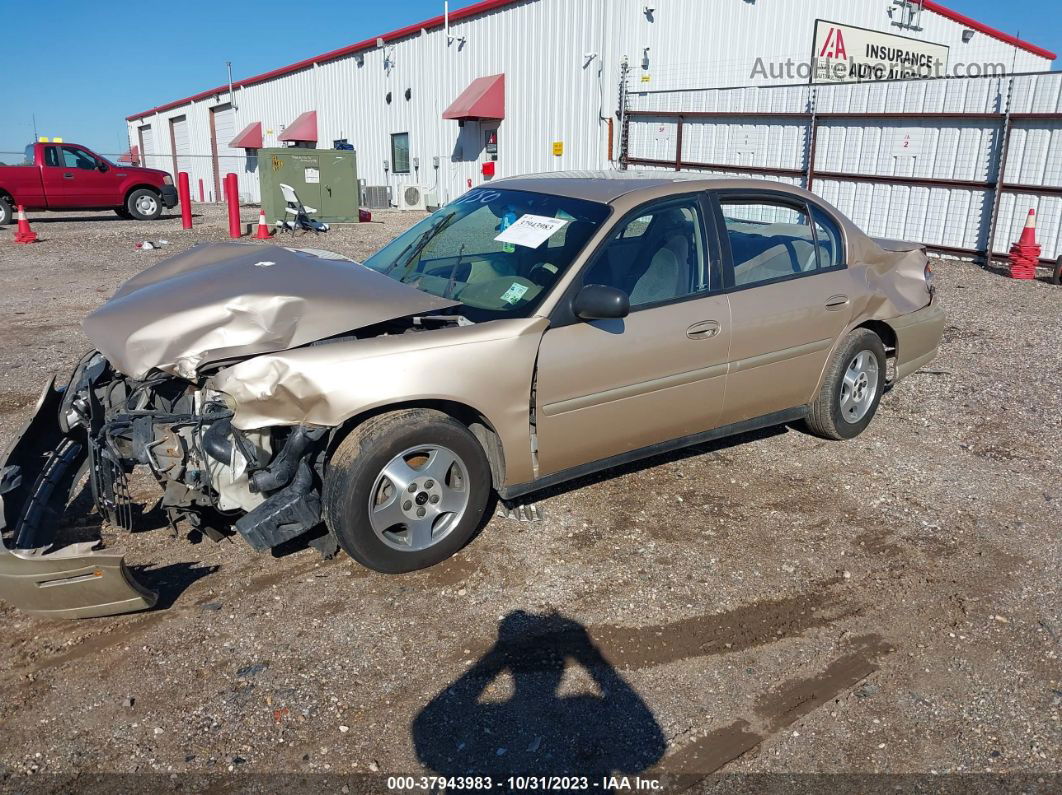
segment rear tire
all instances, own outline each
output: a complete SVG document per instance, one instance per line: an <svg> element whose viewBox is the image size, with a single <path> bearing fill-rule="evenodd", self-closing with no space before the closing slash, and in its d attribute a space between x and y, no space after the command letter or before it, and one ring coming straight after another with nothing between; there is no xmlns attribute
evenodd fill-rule
<svg viewBox="0 0 1062 795"><path fill-rule="evenodd" d="M459 551L478 531L491 489L491 471L482 446L465 426L442 412L427 409L407 409L372 417L357 427L334 450L325 473L321 508L326 523L346 553L363 565L381 573L403 573L435 565Z"/></svg>
<svg viewBox="0 0 1062 795"><path fill-rule="evenodd" d="M1056 285L1062 285L1062 256L1060 256L1055 264L1052 275L1052 283Z"/></svg>
<svg viewBox="0 0 1062 795"><path fill-rule="evenodd" d="M9 225L14 219L14 214L13 207L8 197L0 196L0 226Z"/></svg>
<svg viewBox="0 0 1062 795"><path fill-rule="evenodd" d="M157 220L162 213L162 205L161 196L155 191L144 187L133 191L126 200L126 209L135 220Z"/></svg>
<svg viewBox="0 0 1062 795"><path fill-rule="evenodd" d="M836 440L851 439L863 432L874 417L884 389L886 372L886 353L881 339L869 329L859 328L847 335L828 362L823 382L818 394L809 406L805 424L811 432L824 438Z"/></svg>

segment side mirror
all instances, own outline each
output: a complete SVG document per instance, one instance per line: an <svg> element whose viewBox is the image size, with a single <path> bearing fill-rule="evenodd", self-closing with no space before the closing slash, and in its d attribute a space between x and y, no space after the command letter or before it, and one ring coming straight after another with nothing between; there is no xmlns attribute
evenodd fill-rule
<svg viewBox="0 0 1062 795"><path fill-rule="evenodd" d="M101 161L97 165L99 172L104 173L109 170L107 164Z"/></svg>
<svg viewBox="0 0 1062 795"><path fill-rule="evenodd" d="M629 296L624 292L616 288L597 284L584 285L575 298L573 304L573 310L576 316L584 320L618 319L626 317L630 311L630 305Z"/></svg>

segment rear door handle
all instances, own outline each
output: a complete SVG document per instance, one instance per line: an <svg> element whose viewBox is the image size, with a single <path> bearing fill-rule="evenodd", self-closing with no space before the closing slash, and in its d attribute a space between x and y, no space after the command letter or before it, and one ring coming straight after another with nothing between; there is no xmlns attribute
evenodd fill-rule
<svg viewBox="0 0 1062 795"><path fill-rule="evenodd" d="M841 309L849 304L849 298L845 295L839 294L831 297L826 301L825 308L833 311Z"/></svg>
<svg viewBox="0 0 1062 795"><path fill-rule="evenodd" d="M64 173L63 178L66 179L73 179L74 175L71 173Z"/></svg>
<svg viewBox="0 0 1062 795"><path fill-rule="evenodd" d="M708 320L693 324L686 330L686 336L691 339L696 340L712 338L719 334L721 327L718 321Z"/></svg>

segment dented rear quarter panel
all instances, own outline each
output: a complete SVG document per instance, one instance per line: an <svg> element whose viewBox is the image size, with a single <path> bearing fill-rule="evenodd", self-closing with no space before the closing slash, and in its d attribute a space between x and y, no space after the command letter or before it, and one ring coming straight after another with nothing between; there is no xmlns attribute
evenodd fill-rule
<svg viewBox="0 0 1062 795"><path fill-rule="evenodd" d="M360 415L392 405L412 405L433 401L450 401L467 406L483 416L499 437L506 461L504 485L532 480L529 418L530 396L539 343L548 323L545 318L532 317L364 339L330 342L252 358L216 373L211 385L237 401L233 425L244 430L304 423L337 427Z"/></svg>

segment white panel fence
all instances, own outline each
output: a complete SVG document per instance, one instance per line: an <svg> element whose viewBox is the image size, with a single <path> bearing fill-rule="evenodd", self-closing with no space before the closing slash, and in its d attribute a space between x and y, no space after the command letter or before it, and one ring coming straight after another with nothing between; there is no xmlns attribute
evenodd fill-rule
<svg viewBox="0 0 1062 795"><path fill-rule="evenodd" d="M772 179L807 187L835 205L871 235L919 241L938 251L963 256L985 256L991 238L993 255L1004 255L1023 227L1029 210L1036 209L1043 258L1051 261L1062 254L1062 72L1023 75L847 84L626 92L621 129L621 161L630 166L701 171Z"/></svg>

